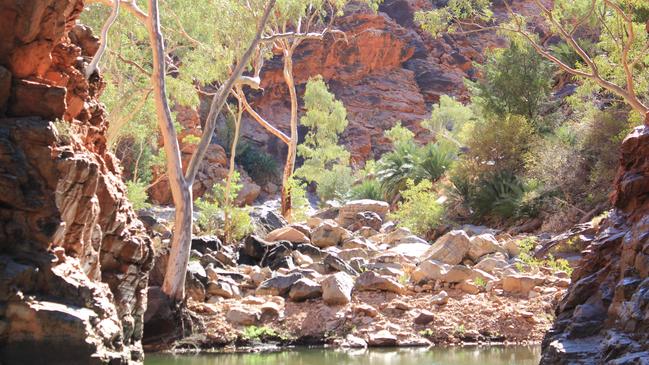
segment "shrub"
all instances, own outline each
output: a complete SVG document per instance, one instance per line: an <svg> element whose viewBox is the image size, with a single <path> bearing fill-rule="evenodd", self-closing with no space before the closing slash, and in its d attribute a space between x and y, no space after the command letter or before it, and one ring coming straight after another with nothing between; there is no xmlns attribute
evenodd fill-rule
<svg viewBox="0 0 649 365"><path fill-rule="evenodd" d="M379 181L375 179L367 179L356 185L352 186L349 193L349 200L362 199L366 199L379 200L383 199L383 193Z"/></svg>
<svg viewBox="0 0 649 365"><path fill-rule="evenodd" d="M294 176L288 179L287 188L291 197L291 216L289 217L289 221L294 222L306 220L308 217L308 212L310 205L306 195L306 184Z"/></svg>
<svg viewBox="0 0 649 365"><path fill-rule="evenodd" d="M478 217L493 216L505 219L511 218L519 215L522 201L525 191L525 187L518 177L508 172L501 172L492 176L483 178L477 185L474 197L472 197L472 205Z"/></svg>
<svg viewBox="0 0 649 365"><path fill-rule="evenodd" d="M239 173L235 171L232 177L231 183L230 196L226 200L225 191L225 180L214 185L211 192L200 198L195 201L195 207L198 208L198 217L197 224L200 230L206 234L215 234L223 237L225 242L229 243L240 239L251 233L253 229L248 207L237 207L234 202L239 192L242 188Z"/></svg>
<svg viewBox="0 0 649 365"><path fill-rule="evenodd" d="M547 100L550 93L554 66L543 58L529 45L521 45L513 41L508 48L494 50L487 58L485 64L480 67L483 77L475 84L474 93L474 100L478 100L487 113L491 113L502 116L510 114L521 115L533 121L537 118L541 105Z"/></svg>
<svg viewBox="0 0 649 365"><path fill-rule="evenodd" d="M126 181L127 193L127 198L131 203L134 210L138 210L150 208L151 204L147 202L148 198L147 191L147 186L145 182L139 181Z"/></svg>
<svg viewBox="0 0 649 365"><path fill-rule="evenodd" d="M523 169L525 161L524 157L534 140L534 130L531 123L524 117L516 115L508 115L501 118L492 117L478 121L464 128L462 132L464 142L468 150L462 158L467 162L464 166L470 169L466 172L471 176L477 177L489 172L509 171L513 173L518 173Z"/></svg>
<svg viewBox="0 0 649 365"><path fill-rule="evenodd" d="M436 142L438 143L429 144L418 149L416 153L415 166L414 174L416 179L436 181L443 176L445 172L450 166L456 157L455 149L447 143Z"/></svg>
<svg viewBox="0 0 649 365"><path fill-rule="evenodd" d="M403 201L398 205L397 210L389 215L391 219L396 221L401 225L410 229L413 233L424 236L441 223L444 210L443 206L437 202L437 197L432 191L432 183L426 179L417 184L409 178L406 183L406 189L402 191Z"/></svg>
<svg viewBox="0 0 649 365"><path fill-rule="evenodd" d="M240 143L237 149L238 149L235 159L237 164L241 166L254 181L260 184L264 184L275 179L279 170L279 166L274 157L251 144L245 143Z"/></svg>
<svg viewBox="0 0 649 365"><path fill-rule="evenodd" d="M401 191L405 189L407 180L415 177L416 160L417 146L413 143L397 144L392 152L384 154L377 164L377 171L376 175L385 197L388 201L392 201Z"/></svg>
<svg viewBox="0 0 649 365"><path fill-rule="evenodd" d="M434 132L436 136L440 136L448 140L457 145L461 144L457 139L457 133L467 124L475 120L477 116L470 106L466 106L447 95L441 95L439 104L434 105L432 110L430 119L422 122L422 126Z"/></svg>

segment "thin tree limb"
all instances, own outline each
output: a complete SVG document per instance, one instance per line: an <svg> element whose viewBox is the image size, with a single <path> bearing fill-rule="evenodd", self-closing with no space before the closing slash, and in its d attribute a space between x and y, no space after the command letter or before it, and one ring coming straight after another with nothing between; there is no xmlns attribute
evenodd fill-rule
<svg viewBox="0 0 649 365"><path fill-rule="evenodd" d="M257 31L254 38L246 51L239 61L228 79L221 87L218 93L212 100L204 131L196 150L192 157L186 172L185 178L190 185L193 183L201 163L211 141L212 135L216 126L216 120L218 115L221 111L231 90L243 72L251 57L254 51L262 39L262 34L264 30L272 9L277 0L269 0L257 27Z"/></svg>
<svg viewBox="0 0 649 365"><path fill-rule="evenodd" d="M114 23L118 17L120 4L120 0L113 0L112 9L111 13L104 24L101 31L100 46L89 65L86 67L85 74L86 79L89 79L91 75L95 72L102 57L106 49L108 41L108 33L111 27Z"/></svg>

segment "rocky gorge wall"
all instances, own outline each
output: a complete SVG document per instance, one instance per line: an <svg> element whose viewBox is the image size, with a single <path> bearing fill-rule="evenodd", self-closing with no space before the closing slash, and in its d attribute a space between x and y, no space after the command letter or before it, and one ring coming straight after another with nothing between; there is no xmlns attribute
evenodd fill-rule
<svg viewBox="0 0 649 365"><path fill-rule="evenodd" d="M97 100L104 84L96 73L87 82L80 70L97 49L97 40L87 28L75 23L84 5L82 0L1 0L0 5L0 147L0 364L81 364L100 363L125 364L141 360L142 315L146 307L146 286L153 255L151 243L127 200L117 161L107 150L104 135L107 129L104 108Z"/></svg>
<svg viewBox="0 0 649 365"><path fill-rule="evenodd" d="M572 284L557 309L557 320L544 339L542 364L646 364L649 358L649 128L643 126L635 129L622 143L619 169L616 177L612 199L615 208L600 229L597 237L585 251L578 269L573 273Z"/></svg>
<svg viewBox="0 0 649 365"><path fill-rule="evenodd" d="M429 118L432 104L438 102L440 95L450 95L463 100L467 98L464 78L475 80L480 71L476 66L483 62L486 50L506 46L506 41L492 32L476 33L468 35L446 35L436 40L414 23L414 14L418 11L431 10L444 0L383 0L377 13L353 1L346 7L345 14L335 20L335 27L345 33L345 40L339 36L327 35L324 40L306 40L297 49L294 58L294 73L298 94L302 94L309 77L322 75L331 90L347 109L349 123L340 140L349 147L353 163L361 163L370 158L378 158L383 153L391 149L391 143L382 134L400 121L415 133L418 140L425 142L432 140L432 134L421 126L421 122ZM250 93L249 98L252 106L267 120L285 132L289 132L290 105L288 91L283 79L281 57L277 56L265 63L261 75L263 91ZM243 136L281 157L286 149L281 141L270 135L251 118L244 117ZM528 0L514 0L512 7L534 19L533 4ZM499 20L505 13L504 5L495 4L494 13ZM205 100L200 115L205 118L210 104Z"/></svg>

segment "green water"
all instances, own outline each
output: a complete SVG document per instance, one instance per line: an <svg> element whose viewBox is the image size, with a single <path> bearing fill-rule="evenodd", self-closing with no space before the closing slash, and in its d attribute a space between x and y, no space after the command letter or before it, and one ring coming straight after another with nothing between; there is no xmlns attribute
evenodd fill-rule
<svg viewBox="0 0 649 365"><path fill-rule="evenodd" d="M223 354L182 355L176 356L172 355L150 354L146 356L145 365L538 365L540 357L540 346L510 346L508 347L486 347L440 348L418 348L387 350L380 349L364 350L350 350L344 351L324 349L301 349L270 353Z"/></svg>

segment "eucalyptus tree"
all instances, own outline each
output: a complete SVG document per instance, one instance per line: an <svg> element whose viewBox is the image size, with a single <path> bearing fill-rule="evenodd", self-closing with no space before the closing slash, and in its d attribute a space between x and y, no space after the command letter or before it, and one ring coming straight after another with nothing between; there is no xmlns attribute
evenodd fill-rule
<svg viewBox="0 0 649 365"><path fill-rule="evenodd" d="M151 67L138 66L145 72L149 71L157 124L162 138L166 162L166 171L175 208L174 229L169 260L162 289L167 296L177 301L184 300L184 282L191 244L193 200L192 195L192 186L204 155L211 141L217 118L234 86L247 83L242 74L259 45L276 0L260 1L245 1L223 0L194 2L181 0L164 2L165 8L163 13L158 0L148 0L145 8L140 8L136 0L120 0L119 4L106 0L101 0L104 4L126 9L145 30L151 57L147 62ZM213 97L207 121L201 138L185 172L183 170L176 126L169 103L168 89L174 97L193 94L186 91L191 90L197 99L194 85L214 82L222 79L220 87ZM162 20L166 20L165 33L175 35L169 38L173 42L164 42ZM136 44L143 41L142 37L130 40ZM179 68L174 63L174 59L181 59Z"/></svg>
<svg viewBox="0 0 649 365"><path fill-rule="evenodd" d="M333 20L345 4L347 0L314 0L310 1L298 0L285 0L279 2L277 9L268 23L266 31L268 35L261 40L281 55L283 62L283 77L289 92L290 106L289 134L287 135L260 116L249 104L244 98L243 103L246 109L257 122L287 145L287 156L282 175L281 206L282 215L290 218L292 206L289 185L289 180L294 172L298 138L298 100L295 83L293 67L293 57L297 48L306 40L322 40L326 34L338 35L344 38L344 33L332 28ZM325 22L328 16L329 21Z"/></svg>
<svg viewBox="0 0 649 365"><path fill-rule="evenodd" d="M488 31L495 31L508 36L514 42L526 42L539 54L559 67L563 71L583 80L582 91L591 92L606 90L627 103L649 126L649 78L647 70L649 63L649 40L646 15L649 8L647 0L554 0L551 7L543 0L532 0L532 6L549 32L544 39L552 39L551 35L557 35L577 56L577 62L571 65L555 52L557 48L540 39L535 31L538 25L515 8L512 0L503 0L498 2L505 10L508 18L504 21L495 21L491 0L449 0L447 5L436 9L417 13L416 18L425 30L436 36L446 32L466 34ZM583 33L595 35L597 42L594 47L587 47L589 40L578 37Z"/></svg>

